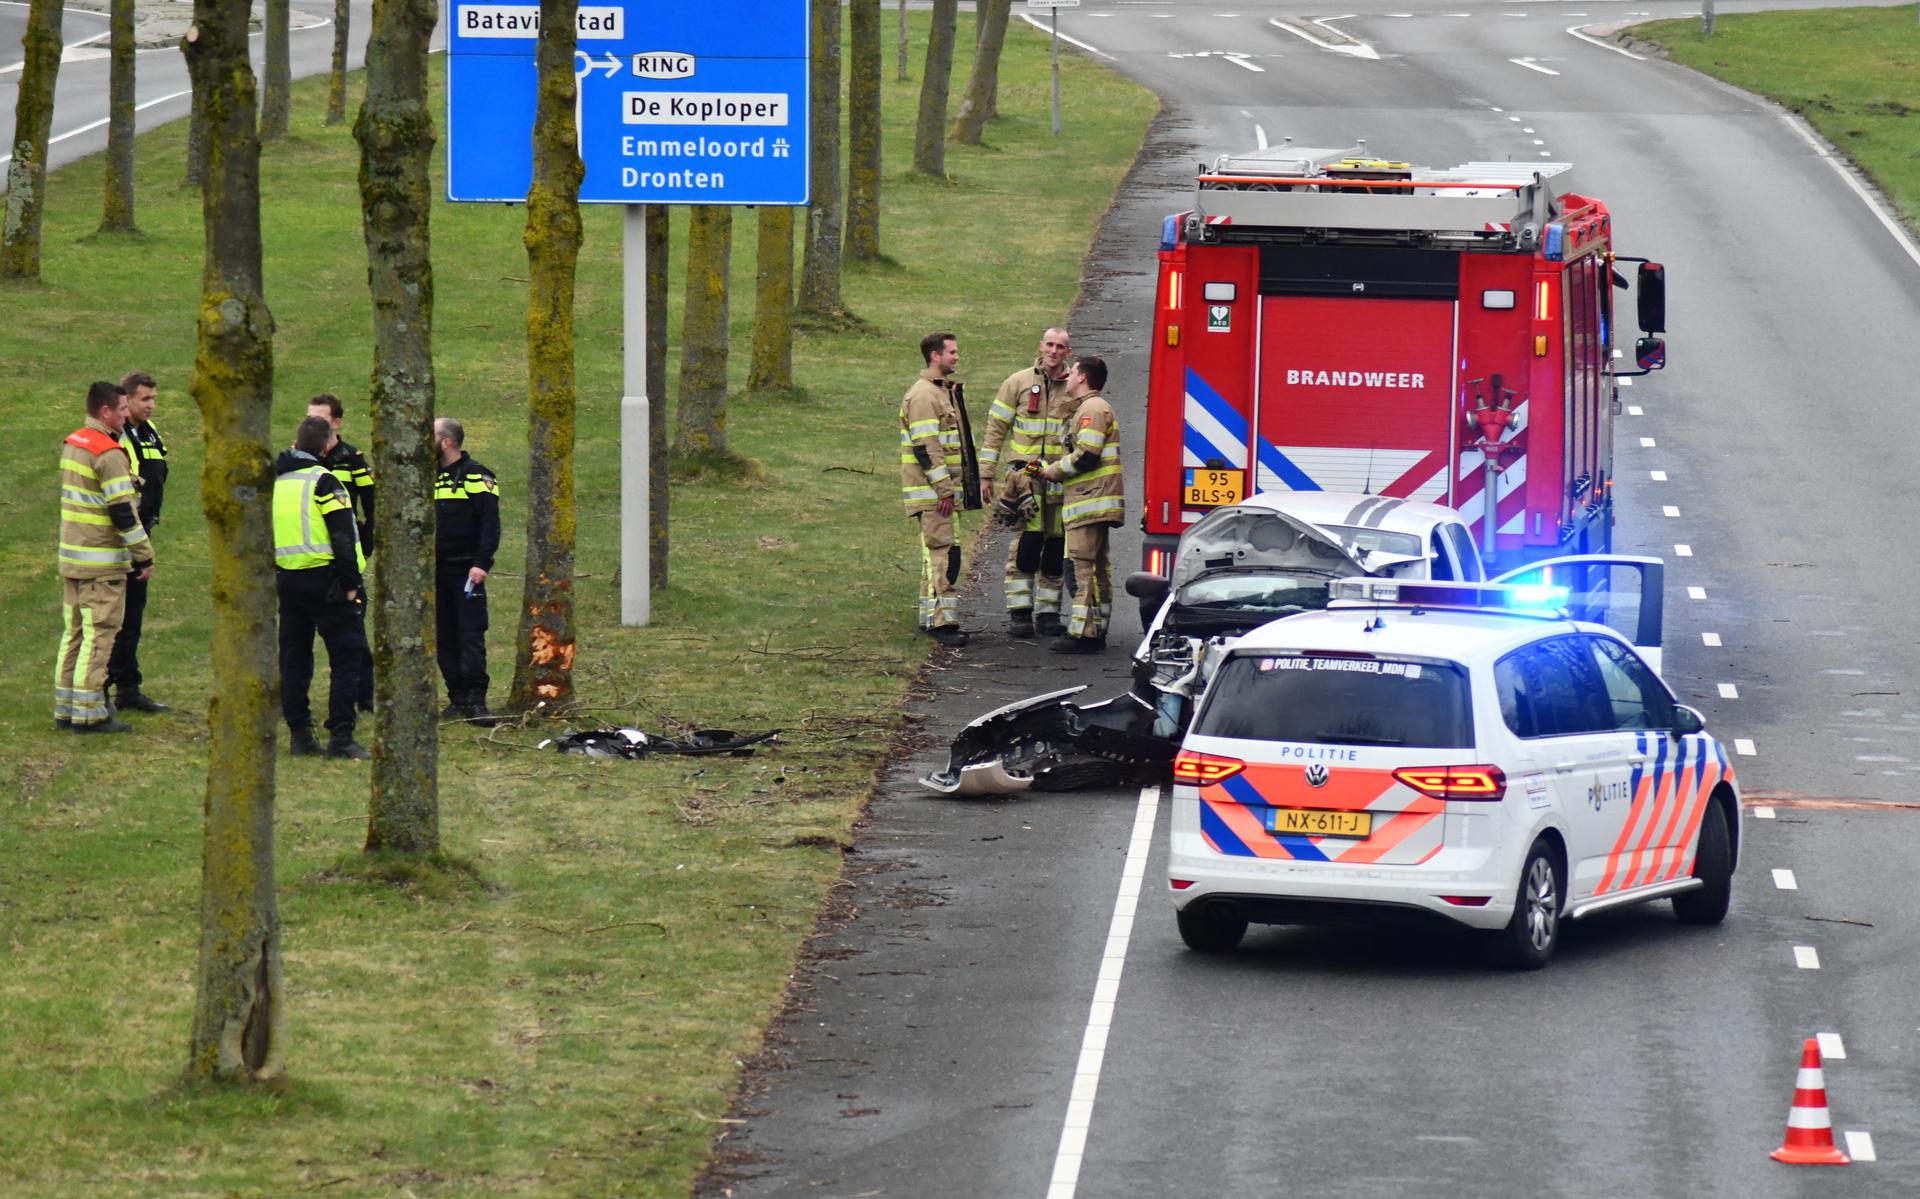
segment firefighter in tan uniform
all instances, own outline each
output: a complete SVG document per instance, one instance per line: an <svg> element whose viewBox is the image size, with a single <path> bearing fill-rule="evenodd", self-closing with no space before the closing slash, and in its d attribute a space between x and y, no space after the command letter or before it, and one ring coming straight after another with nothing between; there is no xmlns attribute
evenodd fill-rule
<svg viewBox="0 0 1920 1199"><path fill-rule="evenodd" d="M63 630L55 677L55 722L78 733L127 732L130 726L114 718L105 690L110 655L123 622L129 577L150 578L153 566L152 545L137 512L138 495L127 452L117 440L129 415L124 391L116 383L96 382L88 389L86 423L65 438L59 465L61 489L58 565L63 587Z"/></svg>
<svg viewBox="0 0 1920 1199"><path fill-rule="evenodd" d="M1078 403L1066 427L1070 442L1064 454L1040 470L1041 479L1065 482L1062 516L1066 534L1066 554L1072 570L1072 605L1066 634L1050 642L1049 649L1062 653L1093 653L1103 649L1112 608L1110 548L1110 531L1123 520L1124 496L1118 422L1112 407L1099 395L1108 373L1100 357L1081 357L1069 371L1065 390Z"/></svg>
<svg viewBox="0 0 1920 1199"><path fill-rule="evenodd" d="M979 457L985 501L995 502L995 478L1004 462L1007 485L1016 492L1023 483L1031 485L1034 502L1025 506L1019 494L997 496L1010 513L1027 512L1010 544L1004 572L1006 604L1013 637L1055 636L1065 632L1061 614L1064 537L1060 514L1062 486L1023 473L1026 463L1051 461L1064 453L1063 428L1076 403L1065 393L1066 364L1071 350L1067 331L1056 326L1043 333L1033 366L1010 375L1001 385L991 407Z"/></svg>
<svg viewBox="0 0 1920 1199"><path fill-rule="evenodd" d="M959 628L957 586L962 561L956 537L956 510L982 507L979 471L960 383L953 378L960 355L955 334L939 332L921 339L921 350L926 367L904 395L900 410L902 487L907 515L917 523L922 544L922 584L919 602L919 627L946 645L965 645L968 636Z"/></svg>

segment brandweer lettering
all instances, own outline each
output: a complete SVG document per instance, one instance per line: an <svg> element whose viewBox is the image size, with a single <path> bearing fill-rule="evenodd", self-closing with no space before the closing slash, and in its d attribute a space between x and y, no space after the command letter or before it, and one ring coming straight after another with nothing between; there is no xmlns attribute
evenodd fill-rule
<svg viewBox="0 0 1920 1199"><path fill-rule="evenodd" d="M1419 389L1425 387L1425 374L1416 372L1370 371L1354 370L1304 370L1291 368L1286 371L1287 385L1300 386L1364 387L1400 389Z"/></svg>

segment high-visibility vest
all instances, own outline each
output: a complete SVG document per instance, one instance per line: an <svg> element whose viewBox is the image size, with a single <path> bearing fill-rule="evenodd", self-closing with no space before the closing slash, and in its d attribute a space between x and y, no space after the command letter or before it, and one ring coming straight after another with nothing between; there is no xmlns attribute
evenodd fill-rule
<svg viewBox="0 0 1920 1199"><path fill-rule="evenodd" d="M324 493L319 491L320 481L331 477L327 468L317 464L279 475L274 486L273 519L276 567L285 570L303 570L326 566L335 558L325 518L329 512L351 510L351 501L342 489ZM355 534L356 564L362 569L366 565Z"/></svg>

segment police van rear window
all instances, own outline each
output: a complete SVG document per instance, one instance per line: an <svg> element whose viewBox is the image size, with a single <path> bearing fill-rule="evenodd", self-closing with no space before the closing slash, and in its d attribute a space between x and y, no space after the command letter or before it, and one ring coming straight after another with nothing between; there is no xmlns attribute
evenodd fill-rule
<svg viewBox="0 0 1920 1199"><path fill-rule="evenodd" d="M1473 743L1468 679L1456 664L1428 660L1300 654L1234 656L1221 666L1193 727L1196 734L1228 738L1349 745L1469 749Z"/></svg>

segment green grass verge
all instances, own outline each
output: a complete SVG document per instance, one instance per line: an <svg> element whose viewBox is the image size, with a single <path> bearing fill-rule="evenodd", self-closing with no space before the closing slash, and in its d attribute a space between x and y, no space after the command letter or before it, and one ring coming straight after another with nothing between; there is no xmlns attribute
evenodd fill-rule
<svg viewBox="0 0 1920 1199"><path fill-rule="evenodd" d="M1014 30L990 147L950 151L951 183L906 176L917 84L886 85L885 267L850 270L845 296L866 328L804 335L795 356L803 397L738 398L730 420L735 447L759 465L746 479L675 487L671 576L647 631L617 625L617 436L620 387L620 214L590 210L579 282L579 685L588 705L647 726L786 727L786 747L750 758L605 763L536 751L533 734L450 731L442 743L442 803L447 852L467 869L417 875L362 861L365 767L281 759L278 851L287 966L289 1080L267 1091L198 1091L181 1087L196 949L209 628L204 526L198 511L200 420L186 392L202 253L198 195L182 189L182 124L139 140L139 238L93 238L102 188L97 159L58 172L50 183L43 287L3 291L0 473L16 482L0 500L0 603L19 625L0 644L0 733L8 747L0 804L9 829L0 856L0 1193L37 1195L676 1194L686 1192L823 898L924 649L911 627L917 567L897 496L895 413L927 329L957 328L977 395L1028 360L1038 331L1067 312L1094 229L1156 109L1149 94L1075 56L1064 61L1068 138L1048 135L1045 41ZM143 656L150 690L176 709L107 744L54 734L48 721L58 599L53 563L57 440L75 425L86 383L137 367L155 372L175 463ZM267 294L277 322L275 428L289 436L308 394L329 389L348 399L348 437L365 445L370 332L353 144L346 128L322 129L323 80L297 87L294 135L264 156ZM497 607L511 610L524 548L523 208L439 205L434 214L440 407L466 421L470 448L500 473L507 517ZM752 313L754 215L739 211L733 256L735 383L743 381ZM512 619L499 613L490 649L498 700L510 675Z"/></svg>
<svg viewBox="0 0 1920 1199"><path fill-rule="evenodd" d="M1808 120L1825 138L1855 161L1889 196L1910 227L1920 228L1920 25L1914 4L1880 8L1824 9L1719 15L1714 36L1702 35L1698 19L1661 21L1634 26L1631 35L1664 46L1674 61L1773 100Z"/></svg>

